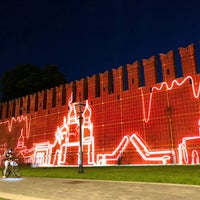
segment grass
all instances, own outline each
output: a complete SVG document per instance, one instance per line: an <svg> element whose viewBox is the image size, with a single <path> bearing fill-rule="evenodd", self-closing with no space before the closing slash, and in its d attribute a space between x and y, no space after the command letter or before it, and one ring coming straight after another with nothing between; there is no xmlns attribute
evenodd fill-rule
<svg viewBox="0 0 200 200"><path fill-rule="evenodd" d="M58 178L81 179L105 180L122 181L150 182L161 183L189 184L192 185L200 185L200 165L186 165L182 166L178 165L172 166L174 165L169 165L165 166L120 166L98 167L84 167L84 174L78 174L78 168L74 167L67 167L37 168L25 167L21 168L22 176L25 177L41 177Z"/></svg>

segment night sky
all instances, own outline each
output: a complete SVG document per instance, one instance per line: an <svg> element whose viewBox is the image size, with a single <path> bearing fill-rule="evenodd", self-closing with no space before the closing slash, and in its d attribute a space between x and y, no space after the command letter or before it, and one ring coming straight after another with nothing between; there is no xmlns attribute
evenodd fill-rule
<svg viewBox="0 0 200 200"><path fill-rule="evenodd" d="M132 0L79 0L49 1L6 0L1 2L0 9L0 77L4 71L14 68L18 64L31 64L43 67L47 64L56 64L59 68L60 72L64 73L68 81L79 80L84 77L91 76L97 73L102 73L113 68L117 68L122 65L134 63L136 60L140 61L145 58L149 58L154 55L157 56L161 53L166 53L170 50L174 50L178 53L178 47L187 47L189 44L194 43L200 56L200 1L178 1L174 0L170 1Z"/></svg>

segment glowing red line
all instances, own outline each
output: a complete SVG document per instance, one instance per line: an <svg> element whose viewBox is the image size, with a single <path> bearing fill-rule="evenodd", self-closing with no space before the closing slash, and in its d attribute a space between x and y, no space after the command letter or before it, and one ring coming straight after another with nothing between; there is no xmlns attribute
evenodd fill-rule
<svg viewBox="0 0 200 200"><path fill-rule="evenodd" d="M150 118L151 108L153 93L154 90L160 91L165 85L168 91L169 90L173 89L173 88L175 84L179 86L181 86L183 84L189 79L191 80L191 82L193 94L195 98L199 98L200 94L200 83L197 89L197 91L195 91L195 85L192 77L191 76L187 76L184 80L179 83L177 80L173 80L171 84L171 86L168 86L167 82L162 82L160 86L161 87L155 87L157 86L152 87L152 92L150 93L150 97L149 102L148 113L146 117L146 115L144 101L143 96L144 98L143 91L141 88L143 109L144 121L147 123L148 122Z"/></svg>
<svg viewBox="0 0 200 200"><path fill-rule="evenodd" d="M8 124L8 131L11 132L12 128L13 122L19 121L20 122L25 121L26 125L26 135L27 139L29 138L30 134L30 120L28 124L28 117L26 116L17 116L19 117L14 118L16 117L12 117L10 120L3 121L5 122L0 122L0 124Z"/></svg>

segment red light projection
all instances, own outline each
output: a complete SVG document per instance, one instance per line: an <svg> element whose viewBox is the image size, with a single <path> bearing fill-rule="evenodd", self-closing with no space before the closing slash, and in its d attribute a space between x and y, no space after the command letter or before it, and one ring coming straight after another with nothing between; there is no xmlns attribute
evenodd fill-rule
<svg viewBox="0 0 200 200"><path fill-rule="evenodd" d="M200 83L197 88L195 88L195 84L192 77L191 76L187 76L185 79L180 82L176 81L178 80L173 80L170 86L165 82L162 82L160 86L161 87L152 87L152 91L151 91L149 99L149 103L147 114L146 114L144 102L144 98L142 98L143 109L143 113L145 122L148 122L150 120L151 108L153 96L154 91L159 91L163 89L164 89L164 87L168 90L172 90L176 85L179 86L183 85L186 81L190 80L191 82L191 86L194 98L199 98L200 94ZM143 91L141 88L142 97L144 97Z"/></svg>
<svg viewBox="0 0 200 200"><path fill-rule="evenodd" d="M188 76L180 81L174 79L171 84L165 82L161 83L159 87L155 86L151 88L150 95L145 93L145 89L140 88L141 92L140 100L138 102L138 108L140 102L142 117L143 119L137 121L142 125L133 124L129 123L131 128L126 131L120 127L118 133L112 137L114 123L109 122L111 125L107 125L106 120L99 126L94 127L95 117L92 116L99 113L93 113L92 106L87 99L85 102L86 105L83 114L82 128L83 162L84 166L100 166L124 164L124 165L131 164L131 165L138 164L200 164L200 117L195 113L191 121L195 124L191 125L196 128L195 133L183 134L184 128L181 131L173 132L174 135L167 136L157 131L157 125L165 133L169 133L165 130L166 126L162 123L167 119L171 120L172 116L175 123L181 123L175 118L182 118L179 115L159 117L159 122L155 121L152 126L152 116L155 111L152 107L155 100L154 96L158 97L161 91L173 91L173 89L182 88L187 81L191 81L186 91L189 91L191 86L191 94L190 98L198 100L200 95L200 84L195 84L192 76ZM53 119L43 116L37 121L30 115L13 117L9 120L0 122L0 126L2 126L6 133L2 136L13 136L14 151L23 163L31 163L32 165L41 167L46 166L50 167L55 166L77 166L79 162L79 127L79 122L75 107L75 102L72 101L72 95L68 100L67 111L65 115L60 116L58 111L59 120L56 123ZM52 126L51 133L43 129L37 123L45 119L45 123ZM1 156L8 146L8 140L1 139L0 150ZM134 114L129 111L123 115L130 115L130 119ZM107 128L108 131L103 132L105 124L111 128ZM185 124L177 125L178 129ZM12 135L12 130L18 130ZM112 144L108 148L105 144ZM119 134L118 140L114 137ZM173 130L171 123L170 130ZM113 112L111 107L109 112ZM115 119L119 115L116 114ZM35 134L31 133L35 130ZM195 134L199 131L199 135ZM153 141L152 137L156 137Z"/></svg>
<svg viewBox="0 0 200 200"><path fill-rule="evenodd" d="M56 129L54 142L51 144L48 140L41 143L33 143L33 148L32 146L29 150L24 144L23 128L21 131L21 134L19 138L17 144L17 148L16 146L15 151L18 157L22 157L25 163L32 163L32 166L62 166L69 165L67 160L68 156L68 152L72 149L78 149L79 145L79 123L76 112L74 103L72 103L71 97L68 104L69 108L68 116L63 118L63 125ZM93 129L93 125L91 121L91 109L89 105L87 100L85 109L83 113L83 128L82 132L83 132L82 138L83 144L83 148L87 148L87 165L95 165L94 158L94 144ZM71 163L70 165L77 165L79 157L78 158L79 153L76 151L76 156L77 158L75 163Z"/></svg>
<svg viewBox="0 0 200 200"><path fill-rule="evenodd" d="M136 133L135 133L130 136L124 136L120 143L114 151L110 154L98 154L97 157L97 164L100 165L112 164L114 161L114 163L119 160L121 156L126 149L129 143L134 147L143 160L148 161L152 161L154 164L154 161L157 161L161 163L159 164L168 164L173 162L174 163L177 161L173 160L172 162L172 159L175 159L175 152L170 150L162 151L156 151L154 152L149 150L147 146L140 136Z"/></svg>
<svg viewBox="0 0 200 200"><path fill-rule="evenodd" d="M178 146L179 155L179 159L178 163L181 164L185 163L188 164L199 164L200 162L199 163L200 145L200 119L198 123L199 127L199 136L187 137L182 138L182 144L181 142Z"/></svg>
<svg viewBox="0 0 200 200"><path fill-rule="evenodd" d="M7 120L3 122L0 122L0 125L6 125L6 123L8 127L8 131L11 132L12 130L13 124L14 122L18 122L20 123L25 122L26 133L26 137L29 138L30 132L30 130L31 118L28 118L28 116L17 116L19 117L14 118L16 117L12 117L11 120Z"/></svg>
<svg viewBox="0 0 200 200"><path fill-rule="evenodd" d="M70 141L70 136L75 135L74 133L68 134L68 130L69 124L68 125L65 117L64 119L63 126L57 128L55 135L55 140L53 144L50 144L47 140L47 142L33 144L33 148L28 149L24 144L23 128L17 143L17 148L16 146L15 151L18 155L23 156L24 162L32 163L33 166L63 166L68 165L66 162L68 148L76 146L78 148L79 142L74 141ZM124 136L119 144L115 150L111 153L101 154L97 154L97 158L95 163L94 154L95 154L94 147L94 139L91 133L89 137L83 137L83 146L87 146L88 151L87 152L88 157L87 164L90 165L104 165L115 164L119 159L128 146L128 145L132 145L137 151L141 159L154 163L156 161L161 164L165 164L176 163L175 151L171 150L155 151L151 151L140 136L136 132L130 136ZM178 164L184 164L182 163L191 164L199 164L200 136L196 136L192 137L186 137L182 139L182 143L178 144L179 157ZM193 149L194 144L199 145L198 149ZM70 119L70 125L77 122ZM188 154L192 155L191 159L189 158ZM78 162L78 151L77 153L77 164ZM84 129L87 127L83 127L83 131ZM5 143L3 147L6 147ZM51 153L55 151L55 154ZM92 124L89 125L92 127ZM199 122L200 125L200 119Z"/></svg>

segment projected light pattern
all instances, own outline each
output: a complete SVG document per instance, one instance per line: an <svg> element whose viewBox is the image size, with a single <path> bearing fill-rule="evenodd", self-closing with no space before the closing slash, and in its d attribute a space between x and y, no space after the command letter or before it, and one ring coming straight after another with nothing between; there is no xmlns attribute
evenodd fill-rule
<svg viewBox="0 0 200 200"><path fill-rule="evenodd" d="M129 145L133 146L138 153L141 158L142 159L150 163L171 164L176 164L176 156L174 150L151 151L148 146L139 135L138 133L135 133L130 136L126 135L122 139L116 148L112 153L98 154L97 155L96 163L94 160L94 138L83 137L84 144L82 145L87 145L87 152L88 158L86 165L105 165L116 164L126 150ZM67 156L67 149L73 146L77 146L80 144L77 142L69 142L69 137L63 137L63 135L67 135L67 127L66 118L64 118L63 126L57 128L55 135L55 141L52 145L48 141L46 142L34 144L31 149L27 149L24 145L23 128L21 134L18 140L17 147L15 148L15 152L22 156L25 162L32 163L32 166L67 166L66 160ZM199 164L200 144L200 136L195 136L193 137L185 137L182 139L182 143L178 144L178 164ZM56 146L56 153L52 154L53 150ZM78 151L77 153L77 164L78 162ZM195 146L197 149L190 148ZM200 125L200 119L199 122Z"/></svg>
<svg viewBox="0 0 200 200"><path fill-rule="evenodd" d="M199 159L200 151L200 119L198 124L199 126L199 136L189 137L184 137L182 140L182 144L181 142L178 146L179 158L179 164L184 164L182 163L189 164L199 164L200 162L199 163L200 157Z"/></svg>
<svg viewBox="0 0 200 200"><path fill-rule="evenodd" d="M15 118L16 117L13 117L9 120L3 121L5 122L0 122L0 125L7 124L9 132L10 132L12 131L13 123L20 122L20 123L25 121L26 133L26 137L29 138L30 134L30 133L31 117L29 116L28 118L28 115L25 116L21 115L23 116L19 116Z"/></svg>
<svg viewBox="0 0 200 200"><path fill-rule="evenodd" d="M97 157L97 165L107 165L109 162L110 161L114 163L118 162L118 161L128 145L130 141L130 137L128 136L124 136L123 138L115 150L110 154L98 154Z"/></svg>
<svg viewBox="0 0 200 200"><path fill-rule="evenodd" d="M155 160L156 161L159 161L160 164L168 164L172 162L172 163L176 163L175 153L173 150L163 151L150 151L147 146L142 140L137 133L135 133L130 136L124 136L120 143L114 151L110 154L101 154L97 155L97 165L101 165L114 164L119 160L123 153L126 149L128 147L129 143L134 147L143 160L148 161L152 161L153 164ZM173 159L173 161L170 160Z"/></svg>
<svg viewBox="0 0 200 200"><path fill-rule="evenodd" d="M76 154L77 156L76 163L72 163L71 165L77 165L79 161L79 134L79 123L74 103L72 103L72 97L70 97L68 104L69 109L67 117L64 117L62 126L56 128L54 143L53 141L52 145L49 141L45 141L40 143L33 143L33 146L31 148L27 148L24 143L25 138L24 136L23 129L21 129L21 133L18 139L17 145L14 151L16 152L17 156L23 158L23 162L28 163L32 163L32 166L65 166L70 165L67 161L68 155L68 151L72 148L76 147L77 151ZM99 165L116 164L128 146L129 145L133 146L143 160L153 161L158 161L162 164L166 164L170 160L174 153L173 151L160 151L154 152L150 151L144 141L139 137L138 133L135 133L130 136L126 135L122 139L116 148L111 154L107 153L103 154L97 154L95 159L95 153L93 131L93 125L91 121L92 112L87 100L86 100L86 106L83 115L82 133L83 133L82 137L84 153L87 155L87 161L83 164L88 165Z"/></svg>
<svg viewBox="0 0 200 200"><path fill-rule="evenodd" d="M15 152L18 152L18 156L21 155L25 162L31 162L33 166L67 166L66 160L67 156L67 149L73 146L77 146L80 144L77 142L69 142L69 137L66 137L68 128L66 118L64 118L63 126L57 128L55 135L55 140L53 144L50 144L48 141L46 142L34 144L34 145L31 149L27 149L24 145L23 128L21 134L18 140L17 147L15 148ZM136 150L142 159L150 163L171 164L176 164L175 150L151 151L148 146L136 132L130 136L124 136L115 150L111 153L97 154L97 159L95 163L94 158L94 138L90 136L88 141L88 137L84 138L83 136L84 145L87 145L88 148L87 155L92 155L88 157L86 165L103 165L116 164L119 160L128 146L128 145L132 145ZM200 139L200 135L195 137L191 137L183 138L182 142L178 146L179 157L178 164L184 164L182 163L191 164L199 164L199 155L200 145L198 147L199 149L192 149L186 144L190 143L193 147L195 142L196 144L200 144ZM56 150L54 155L51 153L56 146ZM70 118L69 122L74 122ZM77 158L77 164L78 162L78 157ZM76 155L78 156L78 151ZM188 156L191 155L191 158ZM71 118L75 119L74 117ZM200 125L200 119L199 122Z"/></svg>
<svg viewBox="0 0 200 200"><path fill-rule="evenodd" d="M138 131L137 129L133 128L127 133L118 132L121 136L112 147L103 149L100 153L95 151L95 146L99 134L95 134L96 138L95 139L93 132L92 111L87 99L86 104L83 114L82 127L83 163L83 164L89 166L98 166L115 165L121 163L121 160L126 160L121 164L127 164L126 157L129 157L129 164L194 164L200 164L200 118L198 124L199 135L197 136L191 132L189 136L187 137L182 136L178 137L177 142L171 146L168 144L165 146L161 146L158 148L152 148L152 142L147 141L145 137L142 137L144 129L143 128ZM12 117L11 119L0 123L0 125L8 124L8 131L12 133L13 126L23 122L25 123L21 129L14 149L16 156L20 158L22 163L30 163L34 166L44 167L45 166L77 166L79 162L79 143L80 145L79 136L79 122L75 107L75 103L72 100L72 94L68 101L68 106L67 115L62 118L62 125L55 124L55 131L52 140L52 137L39 142L36 140L27 147L30 139L31 115L17 117L17 118ZM152 87L147 107L145 108L144 92L142 88L141 89L143 119L144 123L143 126L149 122L152 110L153 95L155 95L155 91L168 90L172 90L174 86L182 86L186 81L190 80L193 96L197 100L200 95L200 84L195 86L192 76L188 76L179 82L175 79L170 85L165 82L161 83L160 87ZM0 160L2 163L2 152L4 152L7 147L7 143L5 142L0 145L1 156ZM105 133L104 140L109 138ZM152 131L151 134L158 134ZM98 143L99 147L101 144Z"/></svg>
<svg viewBox="0 0 200 200"><path fill-rule="evenodd" d="M2 165L3 157L3 152L5 152L7 148L7 143L3 143L5 144L0 144L0 152L2 152L2 154L0 156L0 167Z"/></svg>
<svg viewBox="0 0 200 200"><path fill-rule="evenodd" d="M141 91L142 101L143 111L144 121L147 123L150 119L151 108L153 95L154 91L159 91L163 89L165 86L167 90L172 90L175 85L179 86L183 85L186 81L190 80L191 81L191 85L193 94L195 99L199 98L200 94L200 82L197 88L195 90L195 84L192 77L191 76L187 76L186 78L179 83L177 80L173 80L170 86L165 82L162 82L160 86L161 87L155 87L157 86L152 87L152 88L149 99L149 103L147 111L147 114L145 110L144 97L143 90L141 87Z"/></svg>
<svg viewBox="0 0 200 200"><path fill-rule="evenodd" d="M138 136L137 134L133 134L130 138L130 140L133 146L135 147L137 151L143 159L143 160L148 161L159 161L163 164L176 163L175 152L173 150L157 151L150 151L144 143ZM174 160L171 163L170 159Z"/></svg>
<svg viewBox="0 0 200 200"><path fill-rule="evenodd" d="M69 110L67 118L64 116L63 125L58 127L55 133L55 139L52 145L49 141L45 141L41 143L34 143L32 148L28 149L24 144L23 128L21 131L21 134L18 140L17 146L15 149L17 156L22 157L26 163L32 163L33 166L63 166L68 165L67 161L68 153L69 149L75 147L79 148L79 123L76 112L74 103L72 103L72 98L69 99ZM86 105L83 114L83 122L82 126L83 130L82 129L83 136L82 134L83 148L87 147L86 148L87 161L86 164L89 165L95 165L94 158L94 146L93 129L93 125L91 121L91 109L89 106L88 101L86 101ZM78 157L79 153L77 152L77 162L72 165L78 165Z"/></svg>

